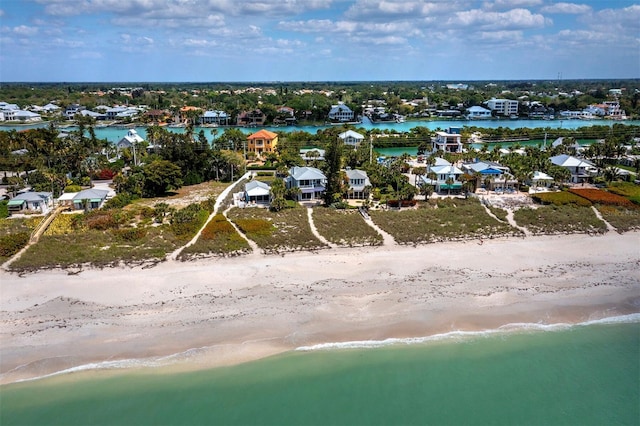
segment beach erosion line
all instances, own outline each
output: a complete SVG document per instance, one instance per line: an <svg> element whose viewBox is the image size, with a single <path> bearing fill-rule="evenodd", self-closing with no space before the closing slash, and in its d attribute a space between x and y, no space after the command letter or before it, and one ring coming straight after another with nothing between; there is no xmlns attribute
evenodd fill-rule
<svg viewBox="0 0 640 426"><path fill-rule="evenodd" d="M311 352L333 350L374 349L387 347L416 345L427 344L431 342L445 342L460 343L479 338L492 337L498 335L508 335L528 333L564 331L572 328L598 325L627 324L640 323L640 312L625 315L621 315L585 321L573 324L564 322L547 324L541 322L533 323L509 323L493 329L473 330L454 330L449 332L417 337L399 338L389 338L381 340L370 340L335 342L329 342L293 348L293 352ZM112 360L83 364L38 376L14 380L3 384L28 382L40 380L58 376L91 371L153 369L168 367L193 360L210 356L212 352L219 348L232 345L226 343L183 350L175 354L137 359L130 359ZM29 368L33 363L29 363L15 368L0 375L0 383L12 374L19 373L21 369ZM275 340L280 338L272 338L243 342L242 344L258 343L265 340ZM260 358L246 362L258 361ZM209 368L217 368L215 365Z"/></svg>

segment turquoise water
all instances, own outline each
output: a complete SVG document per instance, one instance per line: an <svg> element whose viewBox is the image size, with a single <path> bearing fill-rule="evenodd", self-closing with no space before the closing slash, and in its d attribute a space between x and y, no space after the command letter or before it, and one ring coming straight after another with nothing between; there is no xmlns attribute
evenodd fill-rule
<svg viewBox="0 0 640 426"><path fill-rule="evenodd" d="M439 120L435 121L409 121L401 123L361 124L355 126L366 129L393 130L401 132L406 132L416 127L423 127L433 130L453 127L476 126L486 128L496 128L501 127L514 129L519 128L548 128L555 129L559 128L570 129L576 129L581 127L615 125L613 124L640 125L640 121L634 120L619 121L607 120L596 120L592 121L578 120L481 120L477 121L461 120ZM106 139L111 142L117 142L128 133L129 128L105 127L95 127L95 131L97 138ZM314 134L319 130L328 128L333 126L288 126L286 127L264 127L268 130L285 132L302 131ZM205 135L210 142L224 132L224 128L207 128L195 127L196 136L200 130L204 130ZM0 131L21 130L32 128L48 126L47 122L33 125L23 126L1 126ZM140 136L146 139L146 127L134 127ZM259 129L238 127L238 129L247 134L253 133ZM166 129L178 133L184 133L185 129L179 127ZM66 130L77 130L74 126ZM218 131L214 136L211 131Z"/></svg>
<svg viewBox="0 0 640 426"><path fill-rule="evenodd" d="M460 337L411 345L398 344L381 348L299 351L237 366L190 373L171 374L125 373L113 376L103 374L68 376L3 386L0 390L0 422L3 426L17 424L137 424L229 424L318 425L337 424L360 425L420 424L535 425L632 425L640 422L640 322L574 326L553 331L525 331Z"/></svg>

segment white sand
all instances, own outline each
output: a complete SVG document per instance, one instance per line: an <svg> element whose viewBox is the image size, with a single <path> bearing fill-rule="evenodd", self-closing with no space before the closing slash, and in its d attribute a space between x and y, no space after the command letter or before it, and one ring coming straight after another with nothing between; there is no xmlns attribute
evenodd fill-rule
<svg viewBox="0 0 640 426"><path fill-rule="evenodd" d="M0 271L0 383L35 377L90 363L137 359L154 365L178 362L176 368L199 368L245 361L307 345L329 342L425 336L455 330L488 329L515 322L577 322L605 317L640 312L640 233L608 234L601 236L576 235L460 242L404 247L338 249L273 256L254 256L183 263L172 261L147 269L136 268L88 269L74 276L64 271L47 271L21 276Z"/></svg>

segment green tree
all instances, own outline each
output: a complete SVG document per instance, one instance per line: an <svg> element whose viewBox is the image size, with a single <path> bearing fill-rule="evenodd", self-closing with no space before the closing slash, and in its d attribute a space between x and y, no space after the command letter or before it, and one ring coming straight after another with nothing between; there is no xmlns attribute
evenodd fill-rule
<svg viewBox="0 0 640 426"><path fill-rule="evenodd" d="M270 199L271 197L270 206L270 210L275 211L280 211L286 207L285 192L286 191L285 186L284 180L281 178L277 178L271 183L270 190Z"/></svg>
<svg viewBox="0 0 640 426"><path fill-rule="evenodd" d="M148 197L152 197L164 195L169 191L178 189L183 185L181 168L166 160L155 160L143 168L144 178L144 195Z"/></svg>
<svg viewBox="0 0 640 426"><path fill-rule="evenodd" d="M342 163L342 158L343 142L338 137L331 139L326 147L325 156L325 175L327 179L326 189L323 196L325 204L328 206L341 200L343 191L342 184L343 180L341 175Z"/></svg>

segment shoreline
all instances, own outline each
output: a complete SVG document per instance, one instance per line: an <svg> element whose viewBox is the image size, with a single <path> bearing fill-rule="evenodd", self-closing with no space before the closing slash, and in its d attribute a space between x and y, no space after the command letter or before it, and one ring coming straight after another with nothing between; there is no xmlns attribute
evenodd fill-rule
<svg viewBox="0 0 640 426"><path fill-rule="evenodd" d="M639 232L623 234L547 236L488 240L482 245L467 241L405 247L347 248L327 251L202 260L187 263L165 262L152 268L83 269L77 276L58 270L19 275L0 271L2 298L0 302L0 385L38 377L68 369L105 362L124 363L158 359L172 362L149 371L183 371L237 364L317 344L423 337L459 331L493 330L508 324L570 324L640 313L640 279L636 270L640 264Z"/></svg>

